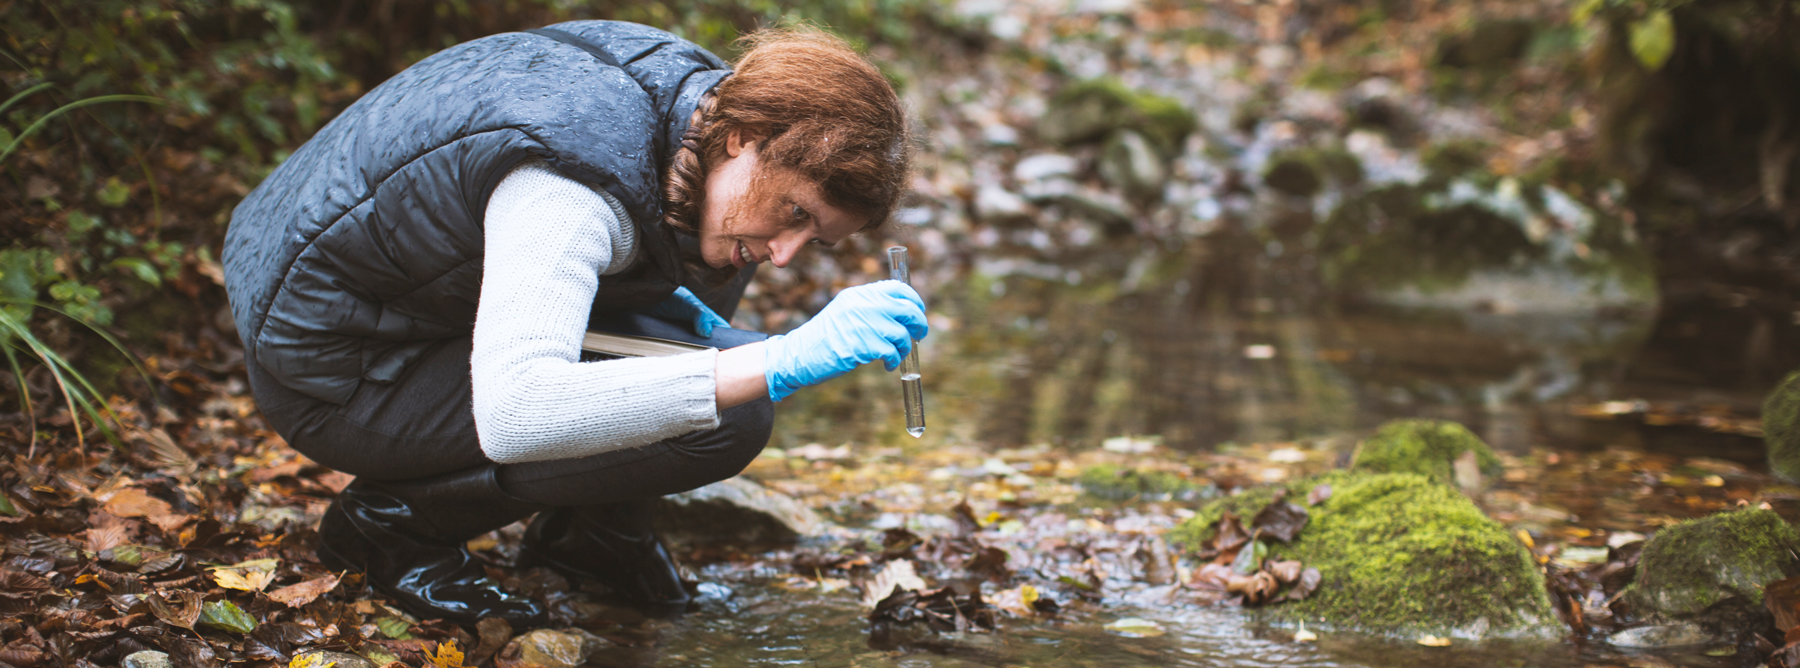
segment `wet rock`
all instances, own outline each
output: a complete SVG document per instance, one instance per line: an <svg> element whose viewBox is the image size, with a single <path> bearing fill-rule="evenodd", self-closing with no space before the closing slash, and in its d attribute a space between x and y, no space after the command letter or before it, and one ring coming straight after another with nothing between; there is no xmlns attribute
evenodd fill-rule
<svg viewBox="0 0 1800 668"><path fill-rule="evenodd" d="M1423 475L1338 471L1286 484L1287 498L1302 499L1319 484L1331 485L1332 496L1309 508L1310 520L1293 542L1270 544L1269 558L1298 561L1321 572L1320 587L1305 600L1264 607L1257 612L1276 621L1324 622L1339 628L1387 634L1475 637L1502 635L1558 637L1564 629L1553 613L1542 575L1531 555L1501 524L1487 517L1462 493ZM1210 539L1220 518L1228 511L1240 517L1255 517L1283 487L1256 488L1209 503L1169 535L1190 550Z"/></svg>
<svg viewBox="0 0 1800 668"><path fill-rule="evenodd" d="M1447 484L1458 480L1457 461L1472 456L1476 471L1486 475L1500 475L1501 463L1487 444L1461 424L1448 421L1421 419L1404 419L1387 422L1358 446L1352 464L1353 469L1382 473L1417 473Z"/></svg>
<svg viewBox="0 0 1800 668"><path fill-rule="evenodd" d="M1037 154L1022 158L1013 168L1013 177L1022 184L1031 184L1053 179L1071 179L1079 172L1080 164L1076 158L1061 154Z"/></svg>
<svg viewBox="0 0 1800 668"><path fill-rule="evenodd" d="M1163 156L1154 149L1144 135L1130 130L1123 130L1114 134L1108 141L1101 155L1099 169L1102 178L1132 201L1153 202L1160 201L1170 176L1169 166Z"/></svg>
<svg viewBox="0 0 1800 668"><path fill-rule="evenodd" d="M328 651L318 651L316 652L302 652L296 656L296 660L301 656L317 655L319 658L314 661L312 665L320 666L333 665L333 668L381 668L372 661L360 655L348 653Z"/></svg>
<svg viewBox="0 0 1800 668"><path fill-rule="evenodd" d="M980 221L991 223L1000 223L1026 221L1030 220L1034 212L1033 208L1024 198L997 185L984 185L978 189L974 204L975 212Z"/></svg>
<svg viewBox="0 0 1800 668"><path fill-rule="evenodd" d="M1769 395L1764 404L1762 416L1770 467L1775 474L1790 481L1800 481L1800 371L1791 374Z"/></svg>
<svg viewBox="0 0 1800 668"><path fill-rule="evenodd" d="M169 655L163 652L151 650L144 650L126 656L121 663L121 668L173 668Z"/></svg>
<svg viewBox="0 0 1800 668"><path fill-rule="evenodd" d="M1074 186L1051 200L1069 209L1071 213L1099 223L1113 232L1129 232L1134 217L1128 204L1119 195L1085 186Z"/></svg>
<svg viewBox="0 0 1800 668"><path fill-rule="evenodd" d="M1755 629L1771 623L1763 601L1763 585L1800 573L1800 533L1771 510L1747 508L1675 524L1655 534L1643 548L1634 582L1625 590L1622 599L1636 617L1659 621L1691 621L1710 629Z"/></svg>
<svg viewBox="0 0 1800 668"><path fill-rule="evenodd" d="M684 493L665 496L657 511L656 525L661 536L673 547L717 544L748 548L763 548L789 544L801 537L815 535L825 529L826 523L810 509L792 498L741 477L734 477Z"/></svg>
<svg viewBox="0 0 1800 668"><path fill-rule="evenodd" d="M573 668L584 664L590 655L609 645L606 640L580 629L571 628L566 630L541 629L532 631L511 640L495 657L495 665L499 668Z"/></svg>
<svg viewBox="0 0 1800 668"><path fill-rule="evenodd" d="M1154 94L1133 90L1114 79L1102 78L1069 84L1052 99L1049 110L1040 118L1038 128L1039 135L1054 143L1067 146L1101 141L1116 130L1127 129L1137 131L1150 140L1154 146L1179 147L1196 126L1194 116L1177 101Z"/></svg>
<svg viewBox="0 0 1800 668"><path fill-rule="evenodd" d="M1634 628L1616 633L1607 638L1607 642L1615 646L1639 649L1656 649L1711 644L1716 637L1698 625L1690 623L1673 623Z"/></svg>
<svg viewBox="0 0 1800 668"><path fill-rule="evenodd" d="M1295 196L1308 197L1318 193L1324 183L1315 169L1304 161L1291 157L1273 160L1263 176L1263 182L1268 186L1282 193Z"/></svg>

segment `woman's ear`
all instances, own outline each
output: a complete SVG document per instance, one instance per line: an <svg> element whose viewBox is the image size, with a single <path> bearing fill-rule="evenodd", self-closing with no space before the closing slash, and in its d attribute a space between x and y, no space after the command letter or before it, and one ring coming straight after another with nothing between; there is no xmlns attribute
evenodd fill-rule
<svg viewBox="0 0 1800 668"><path fill-rule="evenodd" d="M736 158L747 150L754 152L757 139L747 134L741 129L733 129L727 135L725 147L728 158Z"/></svg>

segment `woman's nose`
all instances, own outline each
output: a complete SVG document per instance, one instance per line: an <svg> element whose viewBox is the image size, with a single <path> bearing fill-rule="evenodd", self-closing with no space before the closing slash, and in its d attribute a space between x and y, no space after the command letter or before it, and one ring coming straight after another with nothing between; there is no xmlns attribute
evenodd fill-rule
<svg viewBox="0 0 1800 668"><path fill-rule="evenodd" d="M768 245L771 264L779 268L785 268L797 255L807 242L806 232L797 230L784 233L770 240Z"/></svg>

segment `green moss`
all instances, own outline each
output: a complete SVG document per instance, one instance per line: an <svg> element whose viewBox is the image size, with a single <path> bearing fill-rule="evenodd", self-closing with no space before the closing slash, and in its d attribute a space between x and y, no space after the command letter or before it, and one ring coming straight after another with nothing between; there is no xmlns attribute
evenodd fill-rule
<svg viewBox="0 0 1800 668"><path fill-rule="evenodd" d="M1119 501L1143 498L1155 498L1165 499L1193 492L1195 487L1181 476L1167 471L1138 470L1112 465L1099 465L1084 470L1078 480L1084 492L1097 498Z"/></svg>
<svg viewBox="0 0 1800 668"><path fill-rule="evenodd" d="M1363 172L1360 162L1354 155L1342 150L1332 149L1300 149L1285 151L1272 156L1263 174L1264 184L1291 195L1310 196L1317 193L1328 179L1342 186L1354 185L1362 181Z"/></svg>
<svg viewBox="0 0 1800 668"><path fill-rule="evenodd" d="M1754 613L1762 609L1762 585L1793 575L1800 566L1794 555L1800 550L1800 535L1773 511L1751 508L1718 514L1673 525L1658 532L1644 548L1633 584L1626 590L1624 600L1639 616L1687 617L1706 612L1718 604L1735 602L1742 610Z"/></svg>
<svg viewBox="0 0 1800 668"><path fill-rule="evenodd" d="M1790 481L1800 480L1800 371L1791 374L1769 395L1764 404L1762 418L1771 471Z"/></svg>
<svg viewBox="0 0 1800 668"><path fill-rule="evenodd" d="M1499 475L1502 464L1487 444L1461 424L1448 421L1420 419L1406 419L1387 422L1360 445L1352 465L1354 469L1383 473L1418 473L1446 483L1454 481L1453 462L1467 451L1475 452L1479 469L1490 475Z"/></svg>
<svg viewBox="0 0 1800 668"><path fill-rule="evenodd" d="M1330 484L1335 492L1327 501L1310 508L1311 521L1292 544L1272 544L1271 557L1298 560L1321 571L1322 584L1310 599L1263 608L1264 613L1280 621L1304 621L1316 626L1395 634L1435 633L1463 636L1554 633L1556 625L1541 573L1529 554L1499 523L1487 517L1458 491L1417 474L1379 474L1339 471L1288 485L1292 498L1303 498L1316 484ZM1228 509L1242 517L1252 516L1273 497L1276 489L1264 487L1206 505L1173 533L1175 541L1191 549L1209 538L1220 515Z"/></svg>
<svg viewBox="0 0 1800 668"><path fill-rule="evenodd" d="M1175 100L1151 93L1131 89L1115 79L1100 78L1073 83L1063 88L1052 100L1050 111L1040 119L1039 133L1054 144L1071 145L1099 141L1118 129L1131 129L1142 133L1154 145L1171 152L1178 151L1184 139L1196 129L1196 122L1192 113Z"/></svg>

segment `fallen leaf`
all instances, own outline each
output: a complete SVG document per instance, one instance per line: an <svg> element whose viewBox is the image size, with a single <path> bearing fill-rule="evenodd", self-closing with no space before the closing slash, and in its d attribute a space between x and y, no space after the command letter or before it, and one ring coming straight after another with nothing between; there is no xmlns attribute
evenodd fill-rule
<svg viewBox="0 0 1800 668"><path fill-rule="evenodd" d="M1297 560L1278 561L1274 560L1269 560L1264 563L1263 569L1275 578L1279 583L1284 584L1292 583L1299 579L1303 566L1301 562Z"/></svg>
<svg viewBox="0 0 1800 668"><path fill-rule="evenodd" d="M1425 635L1417 640L1417 644L1432 647L1447 647L1451 645L1451 640L1448 638L1444 638L1431 635Z"/></svg>
<svg viewBox="0 0 1800 668"><path fill-rule="evenodd" d="M513 635L513 628L507 620L496 617L485 617L477 622L478 643L475 649L467 659L475 665L483 665L506 645Z"/></svg>
<svg viewBox="0 0 1800 668"><path fill-rule="evenodd" d="M123 518L105 511L96 511L89 514L89 525L85 532L85 550L97 553L125 544L129 536L131 523Z"/></svg>
<svg viewBox="0 0 1800 668"><path fill-rule="evenodd" d="M993 605L1015 616L1025 618L1035 617L1037 612L1034 604L1040 597L1038 590L1029 584L995 593L992 598Z"/></svg>
<svg viewBox="0 0 1800 668"><path fill-rule="evenodd" d="M1764 586L1765 604L1774 617L1777 629L1787 633L1800 626L1800 576L1774 581Z"/></svg>
<svg viewBox="0 0 1800 668"><path fill-rule="evenodd" d="M274 581L278 561L274 559L255 559L228 566L215 567L211 569L216 583L223 588L249 591L261 591Z"/></svg>
<svg viewBox="0 0 1800 668"><path fill-rule="evenodd" d="M1252 532L1284 542L1292 542L1309 521L1309 513L1304 507L1279 499L1268 504L1253 518L1251 528Z"/></svg>
<svg viewBox="0 0 1800 668"><path fill-rule="evenodd" d="M1232 571L1239 575L1247 576L1258 571L1268 552L1267 544L1261 541L1255 541L1249 545L1241 549L1232 563Z"/></svg>
<svg viewBox="0 0 1800 668"><path fill-rule="evenodd" d="M458 650L454 640L447 640L437 645L435 654L428 657L429 661L437 668L463 668L464 654Z"/></svg>
<svg viewBox="0 0 1800 668"><path fill-rule="evenodd" d="M340 576L336 574L329 574L321 577L280 588L268 593L268 597L291 608L302 607L335 588L339 584Z"/></svg>
<svg viewBox="0 0 1800 668"><path fill-rule="evenodd" d="M315 652L313 653L301 654L293 657L289 664L289 668L332 668L336 665L336 661L323 662L324 654Z"/></svg>
<svg viewBox="0 0 1800 668"><path fill-rule="evenodd" d="M1328 484L1319 484L1312 489L1309 493L1307 499L1309 506L1317 506L1330 498L1334 489Z"/></svg>
<svg viewBox="0 0 1800 668"><path fill-rule="evenodd" d="M1167 632L1159 623L1150 620L1132 617L1127 617L1115 621L1104 626L1106 630L1121 636L1131 638L1140 638L1161 636Z"/></svg>
<svg viewBox="0 0 1800 668"><path fill-rule="evenodd" d="M201 592L187 590L165 590L146 597L152 612L157 618L169 624L182 628L192 629L201 614L203 600Z"/></svg>
<svg viewBox="0 0 1800 668"><path fill-rule="evenodd" d="M1316 590L1323 577L1317 568L1306 568L1301 572L1298 581L1288 593L1283 596L1283 600L1290 601L1296 601L1303 600Z"/></svg>
<svg viewBox="0 0 1800 668"><path fill-rule="evenodd" d="M889 562L865 587L862 602L865 608L874 609L878 604L896 591L923 591L928 586L918 575L911 560L901 559Z"/></svg>
<svg viewBox="0 0 1800 668"><path fill-rule="evenodd" d="M202 606L196 623L239 633L250 633L257 627L257 621L229 600L205 602Z"/></svg>

